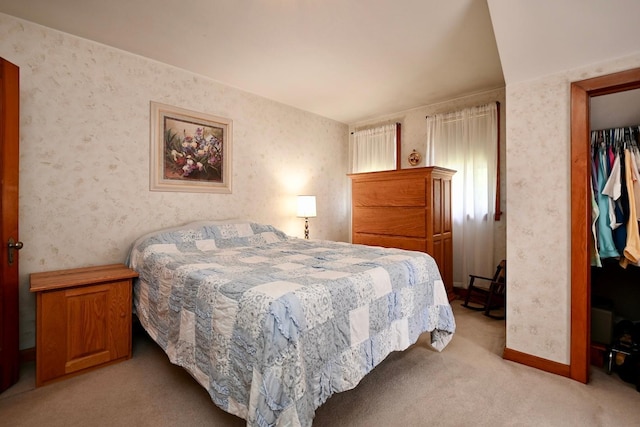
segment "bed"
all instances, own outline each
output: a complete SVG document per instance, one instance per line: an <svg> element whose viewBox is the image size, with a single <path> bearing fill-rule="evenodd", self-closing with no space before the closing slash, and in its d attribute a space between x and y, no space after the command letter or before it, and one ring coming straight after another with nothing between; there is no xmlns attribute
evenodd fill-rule
<svg viewBox="0 0 640 427"><path fill-rule="evenodd" d="M248 426L311 426L316 409L335 393L351 389L390 353L408 348L424 333L429 332L432 349L442 351L455 333L455 322L435 260L425 253L328 241L308 240L288 236L273 226L244 221L226 222L198 222L141 236L131 247L128 265L140 274L134 285L134 310L144 329L166 353L171 362L184 368L206 389L217 407L246 420Z"/></svg>

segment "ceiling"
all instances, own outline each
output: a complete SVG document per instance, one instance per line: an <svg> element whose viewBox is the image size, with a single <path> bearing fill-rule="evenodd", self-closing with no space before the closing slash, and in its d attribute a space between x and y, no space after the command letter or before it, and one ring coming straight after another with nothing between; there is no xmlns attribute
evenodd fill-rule
<svg viewBox="0 0 640 427"><path fill-rule="evenodd" d="M640 125L640 89L634 89L590 98L590 126L592 130L596 130Z"/></svg>
<svg viewBox="0 0 640 427"><path fill-rule="evenodd" d="M234 87L342 122L348 123L505 86L486 1L471 0L158 0L0 0L1 12L182 68Z"/></svg>
<svg viewBox="0 0 640 427"><path fill-rule="evenodd" d="M560 70L638 52L636 19L640 14L640 3L636 0L562 0L367 0L0 0L0 12L11 15L191 71L233 87L345 123L352 123L502 87L507 83L530 79Z"/></svg>

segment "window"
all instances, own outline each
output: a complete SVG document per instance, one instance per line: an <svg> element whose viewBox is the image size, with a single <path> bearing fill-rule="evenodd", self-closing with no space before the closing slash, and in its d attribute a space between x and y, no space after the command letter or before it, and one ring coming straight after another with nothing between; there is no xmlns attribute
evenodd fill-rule
<svg viewBox="0 0 640 427"><path fill-rule="evenodd" d="M351 140L351 173L358 173L389 170L394 170L397 168L400 124L390 124L353 132L353 136Z"/></svg>
<svg viewBox="0 0 640 427"><path fill-rule="evenodd" d="M497 263L494 257L494 219L496 215L497 198L498 154L498 107L497 102L445 114L439 114L427 117L427 146L426 163L456 170L452 183L452 216L453 220L454 284L463 287L467 286L466 279L470 273L491 276Z"/></svg>

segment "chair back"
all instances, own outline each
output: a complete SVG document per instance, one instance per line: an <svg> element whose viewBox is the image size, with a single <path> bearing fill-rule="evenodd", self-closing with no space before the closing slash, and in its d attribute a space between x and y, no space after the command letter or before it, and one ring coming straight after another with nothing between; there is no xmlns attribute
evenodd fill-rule
<svg viewBox="0 0 640 427"><path fill-rule="evenodd" d="M502 260L498 265L496 269L496 271L492 280L494 282L500 283L504 283L506 280L506 260Z"/></svg>

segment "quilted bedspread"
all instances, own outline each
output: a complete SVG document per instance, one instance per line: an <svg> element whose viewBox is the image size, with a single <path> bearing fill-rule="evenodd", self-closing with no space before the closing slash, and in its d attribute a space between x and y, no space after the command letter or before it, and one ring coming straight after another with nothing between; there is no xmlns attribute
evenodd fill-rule
<svg viewBox="0 0 640 427"><path fill-rule="evenodd" d="M392 351L403 350L413 344L423 332L430 332L432 347L440 352L450 341L455 330L455 322L438 269L433 259L425 253L326 241L305 240L287 236L272 226L246 222L224 223L201 223L149 234L137 240L131 250L128 264L140 274L134 286L134 308L144 328L167 354L171 362L185 368L209 393L214 403L224 410L246 419L249 426L291 425L310 426L316 409L335 393L351 389Z"/></svg>

